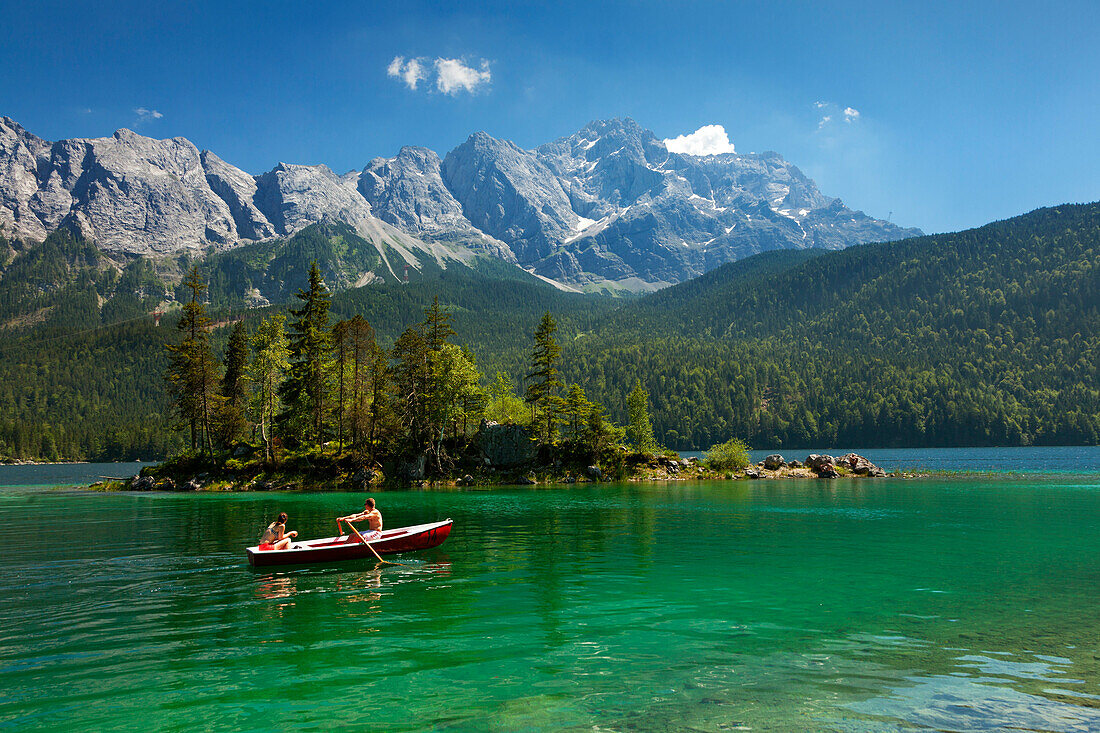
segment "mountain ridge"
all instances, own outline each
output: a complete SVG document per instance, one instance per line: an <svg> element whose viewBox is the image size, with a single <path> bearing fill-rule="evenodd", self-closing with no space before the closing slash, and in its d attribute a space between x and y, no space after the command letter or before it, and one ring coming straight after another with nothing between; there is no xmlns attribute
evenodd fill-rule
<svg viewBox="0 0 1100 733"><path fill-rule="evenodd" d="M719 264L769 249L840 248L851 244L900 238L920 232L868 217L819 192L814 183L776 153L693 156L669 152L661 140L629 118L591 122L576 133L529 151L481 131L442 157L428 149L405 145L393 158L377 157L361 169L339 174L324 165L280 163L266 173L251 175L181 137L157 140L123 129L108 137L45 141L7 117L0 118L0 234L40 240L63 225L73 226L105 252L125 256L190 254L197 257L295 233L324 220L346 222L380 249L390 245L465 261L473 257L495 257L559 282L594 289L652 290L699 275Z"/></svg>

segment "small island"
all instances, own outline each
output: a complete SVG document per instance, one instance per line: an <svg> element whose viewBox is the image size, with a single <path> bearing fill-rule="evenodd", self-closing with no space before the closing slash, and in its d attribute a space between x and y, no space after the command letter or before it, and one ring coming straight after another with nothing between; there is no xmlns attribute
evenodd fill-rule
<svg viewBox="0 0 1100 733"><path fill-rule="evenodd" d="M487 386L471 351L452 343L451 315L435 300L425 309L423 321L406 329L389 349L381 348L369 323L360 315L330 325L329 295L315 261L310 268L309 289L299 291L300 307L290 311L290 324L282 312L267 316L250 335L240 320L234 325L222 363L214 357L210 341L211 320L201 298L206 285L196 266L183 283L192 293L177 324L180 341L169 345L170 361L166 377L177 427L190 435L190 450L124 481L106 481L92 486L106 490L235 491L264 490L351 490L411 486L474 486L589 483L604 481L870 477L887 475L863 456L812 455L788 462L777 453L752 466L746 444L734 438L711 447L702 458L683 458L659 445L653 435L647 393L637 381L627 400L628 424L616 426L578 384L565 385L559 377L556 323L548 311L537 324L522 396L510 376L499 371Z"/></svg>

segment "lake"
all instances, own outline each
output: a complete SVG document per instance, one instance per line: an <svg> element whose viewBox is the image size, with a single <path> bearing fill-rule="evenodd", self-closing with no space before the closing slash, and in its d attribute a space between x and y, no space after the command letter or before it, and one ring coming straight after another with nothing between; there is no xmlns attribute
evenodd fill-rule
<svg viewBox="0 0 1100 733"><path fill-rule="evenodd" d="M243 551L280 509L305 537L332 534L335 516L361 508L359 494L100 494L45 486L134 472L136 464L0 467L0 524L6 531L0 587L0 729L444 730L707 731L1100 730L1100 469L1100 449L1010 450L1019 474L954 478L641 484L459 491L402 491L376 494L389 527L453 517L455 529L441 548L399 558L405 567L358 561L338 566L250 570ZM961 451L955 464L938 452L908 458L952 471L974 457Z"/></svg>

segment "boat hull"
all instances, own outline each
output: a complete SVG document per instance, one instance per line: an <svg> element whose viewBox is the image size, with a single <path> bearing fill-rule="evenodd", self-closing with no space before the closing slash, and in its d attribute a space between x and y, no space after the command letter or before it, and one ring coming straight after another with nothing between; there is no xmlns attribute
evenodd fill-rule
<svg viewBox="0 0 1100 733"><path fill-rule="evenodd" d="M374 557L371 548L380 555L394 554L429 549L440 545L448 538L454 520L448 519L441 522L385 530L380 538L372 540L365 545L353 534L295 543L291 549L262 551L256 546L246 548L249 564L255 567L324 563L336 562Z"/></svg>

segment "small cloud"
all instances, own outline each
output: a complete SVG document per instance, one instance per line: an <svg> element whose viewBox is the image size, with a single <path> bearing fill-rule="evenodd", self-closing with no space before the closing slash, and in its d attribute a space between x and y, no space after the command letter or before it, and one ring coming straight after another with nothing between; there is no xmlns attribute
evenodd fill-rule
<svg viewBox="0 0 1100 733"><path fill-rule="evenodd" d="M406 58L402 56L396 56L387 67L387 75L400 80L411 90L417 90L420 81L434 80L434 88L440 92L453 96L463 91L473 93L488 85L492 79L488 60L482 59L476 66L468 65L462 60L438 57L433 60L426 57Z"/></svg>
<svg viewBox="0 0 1100 733"><path fill-rule="evenodd" d="M391 77L400 79L407 85L409 89L416 90L419 81L427 78L426 72L420 59L413 58L406 61L404 57L396 55L387 68L387 74Z"/></svg>
<svg viewBox="0 0 1100 733"><path fill-rule="evenodd" d="M722 125L714 124L703 126L693 133L683 135L663 141L669 152L703 156L728 153L734 153L735 149Z"/></svg>
<svg viewBox="0 0 1100 733"><path fill-rule="evenodd" d="M849 106L845 107L831 102L823 101L818 101L813 104L814 109L819 111L822 115L819 119L816 129L821 130L830 125L834 120L838 122L842 120L846 123L854 123L860 120L860 112L856 109Z"/></svg>
<svg viewBox="0 0 1100 733"><path fill-rule="evenodd" d="M155 109L149 109L142 107L138 107L133 110L137 117L137 123L141 124L156 120L162 119L164 115Z"/></svg>
<svg viewBox="0 0 1100 733"><path fill-rule="evenodd" d="M491 79L488 61L482 59L479 70L466 65L461 60L437 58L434 63L437 74L436 85L440 92L453 95L462 90L473 93L480 87L488 84Z"/></svg>

